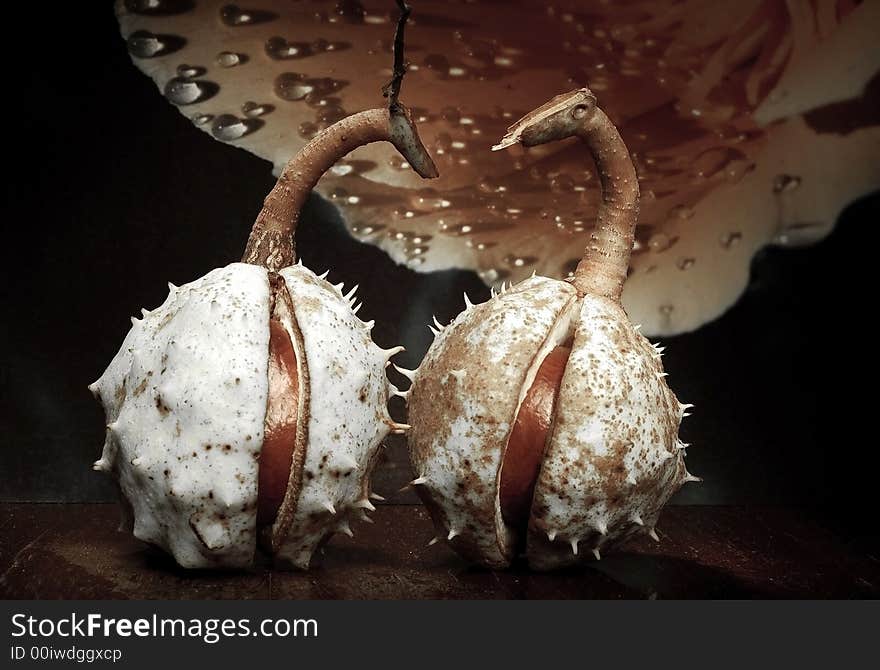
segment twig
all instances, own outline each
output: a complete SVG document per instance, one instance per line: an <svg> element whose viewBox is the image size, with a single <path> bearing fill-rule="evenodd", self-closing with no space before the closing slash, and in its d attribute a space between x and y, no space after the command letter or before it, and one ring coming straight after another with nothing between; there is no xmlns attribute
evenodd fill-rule
<svg viewBox="0 0 880 670"><path fill-rule="evenodd" d="M403 0L396 0L400 11L393 44L393 72L391 81L382 88L383 96L389 99L389 113L393 115L402 112L398 99L403 78L407 71L409 63L404 62L404 37L405 27L412 8Z"/></svg>

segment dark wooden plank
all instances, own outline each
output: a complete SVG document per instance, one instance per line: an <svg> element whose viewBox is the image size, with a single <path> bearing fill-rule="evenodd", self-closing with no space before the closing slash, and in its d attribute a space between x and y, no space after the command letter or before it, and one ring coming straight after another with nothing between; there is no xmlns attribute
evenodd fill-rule
<svg viewBox="0 0 880 670"><path fill-rule="evenodd" d="M532 574L520 565L508 571L490 571L467 566L443 541L427 547L434 533L427 514L422 506L384 505L373 514L374 524L359 523L354 529L355 538L336 536L316 558L314 568L308 573L273 573L272 598L397 599L429 598L434 599L587 598L615 598L638 597L637 592L596 571L591 570L552 574Z"/></svg>
<svg viewBox="0 0 880 670"><path fill-rule="evenodd" d="M8 534L16 550L11 558L0 554L0 597L15 599L243 599L268 597L269 577L264 567L250 572L188 571L181 569L165 555L140 543L129 534L117 531L119 515L117 507L111 504L1 504L0 514L13 516L15 533L4 527L0 546L6 547Z"/></svg>
<svg viewBox="0 0 880 670"><path fill-rule="evenodd" d="M1 504L0 515L0 598L310 598L314 599L513 598L880 598L880 561L861 543L846 540L814 519L811 513L799 509L726 507L670 507L662 514L659 544L643 537L585 567L549 574L531 573L520 562L507 571L489 571L469 567L443 542L426 546L434 531L422 507L410 505L383 505L373 516L375 524L357 524L354 539L336 535L306 573L273 570L263 558L251 572L183 571L159 551L147 548L127 534L116 532L117 511L114 505L70 504Z"/></svg>
<svg viewBox="0 0 880 670"><path fill-rule="evenodd" d="M629 544L626 552L609 556L596 567L621 582L655 597L686 598L880 598L880 563L873 557L853 547L817 522L810 519L803 510L787 508L704 507L671 506L663 512L658 530L661 540L658 544L644 537Z"/></svg>

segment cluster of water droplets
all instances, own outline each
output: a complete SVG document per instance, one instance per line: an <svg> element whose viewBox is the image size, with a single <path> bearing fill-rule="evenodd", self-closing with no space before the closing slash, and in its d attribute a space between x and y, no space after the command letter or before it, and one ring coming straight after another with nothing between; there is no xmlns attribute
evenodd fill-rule
<svg viewBox="0 0 880 670"><path fill-rule="evenodd" d="M302 102L313 110L314 120L301 122L298 131L301 138L310 139L321 130L346 117L348 113L341 104L341 98L332 95L348 85L348 81L326 77L311 77L297 72L284 72L276 77L274 84L274 92L277 97L286 102Z"/></svg>

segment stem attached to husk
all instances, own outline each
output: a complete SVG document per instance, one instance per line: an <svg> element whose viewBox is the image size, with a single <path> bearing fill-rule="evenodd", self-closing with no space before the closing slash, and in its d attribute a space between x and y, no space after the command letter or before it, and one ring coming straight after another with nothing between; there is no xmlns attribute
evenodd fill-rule
<svg viewBox="0 0 880 670"><path fill-rule="evenodd" d="M273 271L293 264L296 260L294 234L302 207L322 175L339 160L359 146L373 142L389 139L389 115L386 109L376 109L359 113L345 118L327 128L316 136L297 154L286 165L276 184L264 200L264 205L253 226L242 261L262 265Z"/></svg>
<svg viewBox="0 0 880 670"><path fill-rule="evenodd" d="M590 235L590 240L582 258L576 269L572 283L581 294L593 293L619 302L627 275L639 210L639 189L637 176L628 151L615 126L601 109L596 108L588 123L578 130L578 136L587 144L595 162L600 180L602 201L598 210L595 227Z"/></svg>
<svg viewBox="0 0 880 670"><path fill-rule="evenodd" d="M252 228L242 260L244 262L263 266L272 272L291 265L296 261L294 235L302 207L321 176L337 162L356 148L377 141L390 141L418 174L424 178L438 177L437 169L422 143L409 111L398 99L401 82L406 70L403 60L403 27L411 11L405 3L399 2L401 13L395 36L394 55L395 68L393 80L382 90L389 99L389 108L368 110L346 117L322 131L288 162L274 187L265 199L263 207Z"/></svg>

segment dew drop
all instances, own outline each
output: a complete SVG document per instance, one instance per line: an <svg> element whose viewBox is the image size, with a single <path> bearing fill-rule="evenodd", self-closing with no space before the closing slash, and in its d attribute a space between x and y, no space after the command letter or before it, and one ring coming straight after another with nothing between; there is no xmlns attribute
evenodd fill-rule
<svg viewBox="0 0 880 670"><path fill-rule="evenodd" d="M288 42L284 37L274 36L267 40L264 47L267 55L274 60L288 60L305 58L313 54L312 46L304 42Z"/></svg>
<svg viewBox="0 0 880 670"><path fill-rule="evenodd" d="M398 155L394 154L389 158L388 163L391 167L397 170L404 170L409 169L409 165L407 161Z"/></svg>
<svg viewBox="0 0 880 670"><path fill-rule="evenodd" d="M444 224L440 226L444 233L455 235L465 235L469 234L473 232L473 227L469 224L460 224L452 225Z"/></svg>
<svg viewBox="0 0 880 670"><path fill-rule="evenodd" d="M219 89L219 86L213 82L202 80L193 80L183 77L174 77L167 82L164 88L164 94L169 101L176 105L181 106L192 104L206 100L214 96Z"/></svg>
<svg viewBox="0 0 880 670"><path fill-rule="evenodd" d="M274 92L280 98L287 101L295 101L304 100L315 107L321 105L324 97L345 87L348 81L329 78L308 78L299 73L287 72L279 75L274 81Z"/></svg>
<svg viewBox="0 0 880 670"><path fill-rule="evenodd" d="M801 183L801 178L797 176L785 174L779 174L774 178L773 185L773 192L777 194L786 192L790 192L798 188Z"/></svg>
<svg viewBox="0 0 880 670"><path fill-rule="evenodd" d="M739 243L742 238L742 233L737 231L733 231L725 234L721 236L720 241L721 246L726 249L729 249Z"/></svg>
<svg viewBox="0 0 880 670"><path fill-rule="evenodd" d="M347 112L338 103L331 103L318 107L317 119L324 128L348 116Z"/></svg>
<svg viewBox="0 0 880 670"><path fill-rule="evenodd" d="M320 129L316 123L310 122L302 122L298 129L298 134L304 139L309 140L316 136Z"/></svg>
<svg viewBox="0 0 880 670"><path fill-rule="evenodd" d="M694 215L694 209L688 205L680 204L669 210L668 217L669 219L680 220L686 220L691 219Z"/></svg>
<svg viewBox="0 0 880 670"><path fill-rule="evenodd" d="M667 250L673 246L678 240L678 236L670 236L663 232L657 232L650 236L648 243L648 247L652 252L659 253Z"/></svg>
<svg viewBox="0 0 880 670"><path fill-rule="evenodd" d="M786 247L797 247L810 244L821 238L828 230L827 225L816 220L815 222L800 222L788 224L779 230L772 240L773 244Z"/></svg>
<svg viewBox="0 0 880 670"><path fill-rule="evenodd" d="M230 114L223 114L214 119L211 126L211 132L214 137L222 141L231 141L239 139L253 132L263 125L263 121L256 119L242 119Z"/></svg>
<svg viewBox="0 0 880 670"><path fill-rule="evenodd" d="M214 118L212 114L197 114L191 117L191 121L198 126L204 125L209 122Z"/></svg>
<svg viewBox="0 0 880 670"><path fill-rule="evenodd" d="M244 115L250 118L259 117L269 113L274 110L274 106L266 104L259 104L252 101L247 101L242 106L241 110Z"/></svg>
<svg viewBox="0 0 880 670"><path fill-rule="evenodd" d="M227 4L220 8L220 17L222 22L226 25L232 27L237 27L254 25L271 21L277 18L277 14L268 11L243 9L236 5L232 4Z"/></svg>
<svg viewBox="0 0 880 670"><path fill-rule="evenodd" d="M166 34L162 35L158 35L144 30L140 30L129 35L127 42L127 46L130 53L134 56L140 58L152 58L166 55L179 50L186 44L186 40L180 36Z"/></svg>
<svg viewBox="0 0 880 670"><path fill-rule="evenodd" d="M224 51L217 54L215 61L219 66L226 68L234 67L246 63L247 57L243 54L228 51Z"/></svg>
<svg viewBox="0 0 880 670"><path fill-rule="evenodd" d="M330 168L330 172L337 176L345 176L353 173L355 168L351 165L346 163L338 163Z"/></svg>
<svg viewBox="0 0 880 670"><path fill-rule="evenodd" d="M193 8L195 3L190 0L125 0L124 5L125 9L130 12L136 14L156 16L179 14L189 11Z"/></svg>
<svg viewBox="0 0 880 670"><path fill-rule="evenodd" d="M691 268L695 263L695 259L691 257L681 258L677 263L677 267L681 270L687 270Z"/></svg>
<svg viewBox="0 0 880 670"><path fill-rule="evenodd" d="M513 254L509 254L504 258L504 262L509 266L518 268L534 264L538 260L537 257L529 256L520 257Z"/></svg>
<svg viewBox="0 0 880 670"><path fill-rule="evenodd" d="M302 100L307 95L314 90L314 86L305 82L307 81L301 75L297 75L292 73L285 73L276 78L274 90L277 96L283 100L292 101Z"/></svg>
<svg viewBox="0 0 880 670"><path fill-rule="evenodd" d="M191 66L186 64L182 64L177 67L177 75L182 78L191 79L199 77L203 75L207 72L206 68L199 66Z"/></svg>

